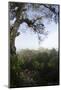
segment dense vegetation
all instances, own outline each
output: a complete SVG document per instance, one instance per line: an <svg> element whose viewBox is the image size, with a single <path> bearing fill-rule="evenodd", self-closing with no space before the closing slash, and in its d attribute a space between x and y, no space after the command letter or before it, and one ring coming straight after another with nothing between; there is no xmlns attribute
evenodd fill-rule
<svg viewBox="0 0 61 90"><path fill-rule="evenodd" d="M58 85L59 83L59 58L58 51L54 50L56 49L47 50L49 49L43 50L31 50L25 49L27 50L22 50L18 52L17 51L17 55L14 54L13 58L11 55L10 66L11 64L10 71L11 69L10 74L10 84L11 86L9 87L17 87L32 86L37 86L52 85Z"/></svg>
<svg viewBox="0 0 61 90"><path fill-rule="evenodd" d="M42 49L43 52L40 51L42 50L23 50L17 53L16 52L15 41L16 37L20 35L21 30L20 28L20 32L18 31L20 27L20 25L24 23L26 24L28 28L31 28L31 32L32 31L37 34L39 42L39 45L41 41L44 40L44 39L48 33L48 32L45 27L44 20L46 20L50 22L53 21L56 23L59 23L59 5L49 4L45 4L29 3L25 3L13 2L9 2L9 30L10 34L9 32L10 42L10 83L10 87L17 87L30 86L47 85L54 85L59 84L59 79L58 81L59 73L59 67L58 63L59 63L58 57L58 53L55 49L43 51ZM29 12L29 10L31 12L31 16Z"/></svg>

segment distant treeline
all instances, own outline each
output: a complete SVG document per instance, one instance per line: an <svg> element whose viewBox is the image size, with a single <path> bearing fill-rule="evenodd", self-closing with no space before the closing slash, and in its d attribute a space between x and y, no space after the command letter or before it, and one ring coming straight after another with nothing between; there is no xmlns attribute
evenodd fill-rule
<svg viewBox="0 0 61 90"><path fill-rule="evenodd" d="M25 49L27 50L22 50L18 52L17 51L17 55L11 56L10 67L10 87L22 87L33 86L37 86L52 85L58 85L59 83L59 54L57 50L56 49L52 49L50 50L46 49L40 50L42 49L38 50L31 50Z"/></svg>

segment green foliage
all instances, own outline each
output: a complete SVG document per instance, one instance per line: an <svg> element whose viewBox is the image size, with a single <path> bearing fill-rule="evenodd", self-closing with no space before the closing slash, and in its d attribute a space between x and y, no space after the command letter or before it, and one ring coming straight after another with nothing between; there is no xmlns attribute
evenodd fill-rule
<svg viewBox="0 0 61 90"><path fill-rule="evenodd" d="M54 49L50 50L47 51L49 52L45 51L41 52L40 50L23 50L17 53L17 56L12 56L11 59L11 63L10 61L11 69L10 67L11 71L11 79L10 77L11 83L11 87L15 87L30 86L45 85L54 85L59 84L59 62L58 51L57 51Z"/></svg>

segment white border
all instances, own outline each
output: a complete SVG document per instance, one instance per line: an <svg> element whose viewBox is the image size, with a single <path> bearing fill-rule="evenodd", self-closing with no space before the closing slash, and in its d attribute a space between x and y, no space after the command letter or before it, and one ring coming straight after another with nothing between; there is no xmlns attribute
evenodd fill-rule
<svg viewBox="0 0 61 90"><path fill-rule="evenodd" d="M5 90L9 89L7 88L8 82L8 4L9 0L2 0L0 2L0 90ZM9 1L13 1L22 2L20 1L25 2L29 2L42 3L56 4L60 4L60 7L61 7L61 6L60 2L61 4L61 1L59 0L11 0ZM25 90L29 89L32 90L30 89L34 90L32 89L38 90L36 89L41 90L39 89L44 90L49 90L53 89L56 90L60 90L61 89L61 85L57 86L52 86L38 87L24 88L21 89L21 88L18 89ZM61 69L60 71L60 76L61 74ZM60 13L61 13L61 9L60 8ZM61 19L61 15L60 16L60 21ZM61 67L61 63L60 61L60 65ZM61 24L60 25L61 27ZM61 36L60 37L61 39ZM60 55L61 57L61 54ZM61 79L60 80L61 82Z"/></svg>

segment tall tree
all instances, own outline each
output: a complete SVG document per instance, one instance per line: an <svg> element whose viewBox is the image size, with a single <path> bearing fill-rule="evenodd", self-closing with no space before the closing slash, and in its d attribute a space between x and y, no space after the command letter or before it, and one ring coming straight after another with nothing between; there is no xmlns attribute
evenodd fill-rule
<svg viewBox="0 0 61 90"><path fill-rule="evenodd" d="M30 3L25 3L13 2L9 2L9 18L10 29L9 27L10 31L10 54L12 54L12 55L16 53L15 43L15 39L20 33L18 31L20 25L25 22L28 26L29 27L31 27L34 32L38 34L38 38L40 42L41 41L43 36L46 36L47 35L47 31L45 30L45 26L43 22L43 19L52 20L56 23L58 22L59 12L59 5L44 4ZM14 23L10 23L12 20L13 22ZM30 14L29 12L30 10Z"/></svg>
<svg viewBox="0 0 61 90"><path fill-rule="evenodd" d="M23 82L20 79L20 73L18 64L18 60L16 59L18 59L16 54L15 39L20 33L19 34L18 30L21 24L26 23L29 28L31 28L32 31L36 33L37 33L39 42L42 40L42 37L45 37L47 34L48 33L45 29L45 27L43 19L49 20L50 21L52 20L56 23L58 23L59 11L59 5L44 4L30 3L25 3L13 2L9 2L9 23L10 29L9 27L10 41L10 87L12 87L21 86L19 85Z"/></svg>

